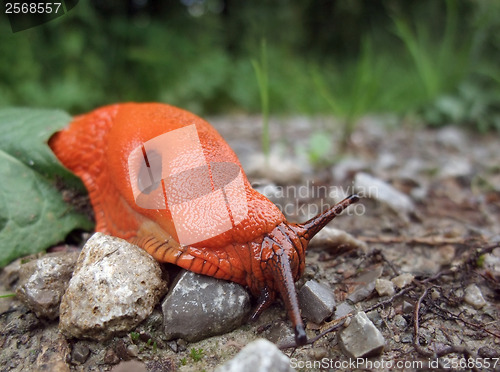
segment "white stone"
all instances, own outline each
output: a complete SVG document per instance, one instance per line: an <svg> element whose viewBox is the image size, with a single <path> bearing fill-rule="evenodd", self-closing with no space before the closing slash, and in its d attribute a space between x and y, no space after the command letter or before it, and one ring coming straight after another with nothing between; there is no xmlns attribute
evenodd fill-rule
<svg viewBox="0 0 500 372"><path fill-rule="evenodd" d="M60 330L66 337L85 338L100 340L104 340L120 332L128 332L149 316L161 297L166 292L166 283L162 277L162 271L160 265L146 252L138 247L123 240L99 233L95 233L85 245L78 259L74 274L62 299L60 310Z"/></svg>
<svg viewBox="0 0 500 372"><path fill-rule="evenodd" d="M290 363L290 359L279 350L274 344L267 340L263 339L258 339L245 346L235 357L224 364L216 368L214 372L253 372L257 371L262 372L292 372L293 370Z"/></svg>
<svg viewBox="0 0 500 372"><path fill-rule="evenodd" d="M415 205L409 196L401 192L386 182L366 173L361 172L356 174L354 181L354 187L357 193L362 197L368 197L379 201L385 204L398 214L402 218L408 221L408 214L415 212Z"/></svg>
<svg viewBox="0 0 500 372"><path fill-rule="evenodd" d="M405 273L391 279L392 282L396 287L401 289L405 287L411 283L413 281L414 277L412 274L408 273Z"/></svg>
<svg viewBox="0 0 500 372"><path fill-rule="evenodd" d="M389 280L385 279L377 279L375 283L375 288L379 296L391 296L395 293L394 284L394 283Z"/></svg>
<svg viewBox="0 0 500 372"><path fill-rule="evenodd" d="M474 284L470 284L465 290L465 296L464 298L465 302L477 309L479 309L485 306L486 302L484 298L480 289Z"/></svg>
<svg viewBox="0 0 500 372"><path fill-rule="evenodd" d="M315 235L311 240L309 244L309 248L318 247L334 247L345 246L351 249L358 249L364 253L368 252L368 247L366 243L356 238L350 234L342 230L337 229L326 226Z"/></svg>

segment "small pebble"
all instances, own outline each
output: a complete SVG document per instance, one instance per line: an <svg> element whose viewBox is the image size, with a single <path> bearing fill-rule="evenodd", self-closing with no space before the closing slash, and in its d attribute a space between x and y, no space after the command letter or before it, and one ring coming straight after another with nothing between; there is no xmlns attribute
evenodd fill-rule
<svg viewBox="0 0 500 372"><path fill-rule="evenodd" d="M403 301L402 307L403 313L407 314L412 313L414 309L414 305L407 301Z"/></svg>
<svg viewBox="0 0 500 372"><path fill-rule="evenodd" d="M181 352L187 350L187 342L183 339L178 339L177 342L178 351Z"/></svg>
<svg viewBox="0 0 500 372"><path fill-rule="evenodd" d="M375 283L375 288L379 296L391 296L395 293L394 284L394 283L389 280L385 279L377 279Z"/></svg>
<svg viewBox="0 0 500 372"><path fill-rule="evenodd" d="M465 296L464 298L465 302L477 309L479 309L486 305L486 302L482 294L480 289L474 284L470 284L466 289L465 292Z"/></svg>
<svg viewBox="0 0 500 372"><path fill-rule="evenodd" d="M440 295L440 293L436 288L432 288L431 291L431 296L432 300L436 300L439 299Z"/></svg>
<svg viewBox="0 0 500 372"><path fill-rule="evenodd" d="M343 349L347 355L353 358L368 357L378 355L384 350L385 340L382 334L368 318L364 312L358 312L353 318L349 326L340 333L340 342Z"/></svg>
<svg viewBox="0 0 500 372"><path fill-rule="evenodd" d="M368 318L372 321L375 326L380 328L384 326L385 325L380 313L376 310L372 310L374 311L371 311L366 314Z"/></svg>
<svg viewBox="0 0 500 372"><path fill-rule="evenodd" d="M317 324L321 323L328 317L332 315L336 304L332 290L326 286L313 280L310 280L303 285L298 294L298 297L302 315L311 321Z"/></svg>
<svg viewBox="0 0 500 372"><path fill-rule="evenodd" d="M118 340L115 347L115 351L118 357L122 360L129 360L130 358L129 354L128 353L127 348L123 340Z"/></svg>
<svg viewBox="0 0 500 372"><path fill-rule="evenodd" d="M108 349L105 354L104 359L104 363L109 364L116 364L120 362L120 358L117 355L113 349Z"/></svg>
<svg viewBox="0 0 500 372"><path fill-rule="evenodd" d="M78 364L84 364L87 359L90 353L90 350L88 346L84 344L80 343L76 343L73 348L72 353L72 362L74 362Z"/></svg>
<svg viewBox="0 0 500 372"><path fill-rule="evenodd" d="M342 247L342 251L357 250L364 253L368 252L368 247L366 243L356 238L352 235L344 231L339 229L333 228L327 226L311 239L309 247L335 248Z"/></svg>
<svg viewBox="0 0 500 372"><path fill-rule="evenodd" d="M407 322L405 318L401 315L400 316L399 314L394 317L394 324L399 328L402 330L404 330L407 326Z"/></svg>
<svg viewBox="0 0 500 372"><path fill-rule="evenodd" d="M176 341L174 340L170 341L168 341L167 344L170 348L170 349L176 353L177 353L178 349L178 346Z"/></svg>
<svg viewBox="0 0 500 372"><path fill-rule="evenodd" d="M411 283L413 281L414 277L412 274L408 273L405 273L391 279L391 280L393 283L397 288L401 289L405 287Z"/></svg>
<svg viewBox="0 0 500 372"><path fill-rule="evenodd" d="M127 347L127 352L130 357L135 358L137 357L139 353L139 349L137 345L133 344L128 346Z"/></svg>

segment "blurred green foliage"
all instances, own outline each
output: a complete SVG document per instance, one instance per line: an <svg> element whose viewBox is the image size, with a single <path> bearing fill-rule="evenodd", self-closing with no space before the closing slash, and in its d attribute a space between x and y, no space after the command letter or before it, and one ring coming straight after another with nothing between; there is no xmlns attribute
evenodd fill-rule
<svg viewBox="0 0 500 372"><path fill-rule="evenodd" d="M348 136L360 115L372 112L392 112L419 118L433 125L463 123L483 131L500 127L500 2L496 0L351 0L251 1L225 0L193 0L171 1L150 0L110 1L82 1L66 15L41 26L13 34L6 18L0 19L0 106L23 105L34 107L56 107L76 114L109 103L123 101L162 101L182 107L201 115L239 111L261 113L262 93L251 60L261 61L261 40L267 41L266 91L270 113L333 114L344 119L343 137Z"/></svg>

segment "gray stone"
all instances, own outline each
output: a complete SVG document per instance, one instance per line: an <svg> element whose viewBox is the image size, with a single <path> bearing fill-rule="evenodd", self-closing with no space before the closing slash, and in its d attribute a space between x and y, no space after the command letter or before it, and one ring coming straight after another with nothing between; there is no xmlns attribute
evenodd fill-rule
<svg viewBox="0 0 500 372"><path fill-rule="evenodd" d="M409 196L399 191L388 183L370 175L369 174L360 172L356 174L354 182L354 187L361 197L368 197L379 201L385 204L405 220L409 220L409 214L414 213L415 209L415 205Z"/></svg>
<svg viewBox="0 0 500 372"><path fill-rule="evenodd" d="M324 285L312 280L310 280L303 285L298 294L299 302L302 313L308 320L318 324L324 321L328 317L332 315L336 304L332 290Z"/></svg>
<svg viewBox="0 0 500 372"><path fill-rule="evenodd" d="M485 306L486 302L484 298L480 289L474 284L470 284L465 290L465 294L464 298L465 302L477 309L479 309Z"/></svg>
<svg viewBox="0 0 500 372"><path fill-rule="evenodd" d="M289 372L293 371L290 365L290 359L285 355L272 343L264 339L259 339L250 343L241 350L235 357L224 364L216 368L214 372L252 372L256 371L263 372Z"/></svg>
<svg viewBox="0 0 500 372"><path fill-rule="evenodd" d="M441 178L450 178L467 177L473 173L473 168L471 163L469 159L464 157L448 156L445 160L443 159L438 176Z"/></svg>
<svg viewBox="0 0 500 372"><path fill-rule="evenodd" d="M353 358L368 357L378 355L383 351L385 343L384 338L381 333L369 319L364 312L358 312L351 321L348 327L343 330L340 335L340 344L347 355Z"/></svg>
<svg viewBox="0 0 500 372"><path fill-rule="evenodd" d="M414 305L411 303L407 301L403 301L402 307L403 313L408 314L412 313L414 310Z"/></svg>
<svg viewBox="0 0 500 372"><path fill-rule="evenodd" d="M6 289L15 289L18 284L19 280L20 271L22 264L27 258L19 258L8 265L4 267L0 270L0 285Z"/></svg>
<svg viewBox="0 0 500 372"><path fill-rule="evenodd" d="M161 266L145 251L121 239L95 233L85 245L78 259L74 274L67 290L62 299L60 309L60 330L66 337L85 338L100 340L105 340L117 333L130 331L151 314L154 307L166 291L166 283L162 276Z"/></svg>
<svg viewBox="0 0 500 372"><path fill-rule="evenodd" d="M381 328L385 326L385 322L380 313L378 310L372 310L366 314L369 320L377 327Z"/></svg>
<svg viewBox="0 0 500 372"><path fill-rule="evenodd" d="M436 141L440 144L450 149L457 150L461 150L466 147L466 137L463 131L459 129L455 126L448 126L441 129L436 132Z"/></svg>
<svg viewBox="0 0 500 372"><path fill-rule="evenodd" d="M189 341L195 341L215 335L229 332L243 323L246 319L251 307L249 293L240 285L232 282L221 280L187 271L182 271L176 281L172 284L171 289L162 304L165 332L168 340L179 337Z"/></svg>
<svg viewBox="0 0 500 372"><path fill-rule="evenodd" d="M364 160L357 158L349 157L341 159L335 165L332 169L332 174L337 184L340 184L341 182L354 176L354 174L362 170L369 168L369 166Z"/></svg>
<svg viewBox="0 0 500 372"><path fill-rule="evenodd" d="M394 324L399 328L402 330L406 329L407 325L408 325L406 319L401 315L399 314L394 317Z"/></svg>
<svg viewBox="0 0 500 372"><path fill-rule="evenodd" d="M72 253L50 253L39 259L33 260L23 264L20 267L20 277L19 281L20 285L17 289L17 297L31 309L38 317L42 317L50 319L56 319L59 315L59 308L62 297L69 283L79 254L77 251Z"/></svg>
<svg viewBox="0 0 500 372"><path fill-rule="evenodd" d="M350 302L356 303L368 297L373 291L375 289L376 281L381 275L383 270L382 266L379 266L374 269L367 272L353 279L354 282L358 283L354 290L347 298Z"/></svg>
<svg viewBox="0 0 500 372"><path fill-rule="evenodd" d="M90 353L90 351L89 347L81 342L77 342L73 347L71 355L72 359L72 362L76 363L81 364L85 363Z"/></svg>

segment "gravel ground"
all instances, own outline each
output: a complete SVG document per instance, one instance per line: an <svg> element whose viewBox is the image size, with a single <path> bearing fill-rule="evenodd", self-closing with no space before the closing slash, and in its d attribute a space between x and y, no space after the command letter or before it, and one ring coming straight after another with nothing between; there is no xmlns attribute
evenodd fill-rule
<svg viewBox="0 0 500 372"><path fill-rule="evenodd" d="M272 119L271 124L272 155L270 169L264 169L262 159L254 155L260 150L260 117L215 117L211 121L238 154L252 182L267 193L274 193L274 201L285 209L290 220L302 221L342 194L353 191L360 174L370 175L409 198L410 207L400 208L376 193L361 201L361 207L336 219L330 225L346 231L367 244L367 250L325 245L307 251L305 276L297 283L299 288L307 279L314 279L330 286L334 291L337 304L346 299L360 283L356 281L358 275L380 269L382 279L391 279L403 273L412 273L414 280L391 296L379 296L375 290L355 306L365 311L384 336L386 343L383 353L370 359L365 369L390 370L445 369L452 366L475 370L500 370L500 362L493 366L500 356L500 325L498 319L500 300L500 149L497 133L478 135L454 127L432 130L406 125L390 129L393 118L371 117L362 119L347 145L342 146L332 137L314 166L307 161L312 152L309 138L313 127L316 132L333 128L338 124L327 118L308 118ZM110 371L119 360L136 359L143 362L147 371L210 371L233 356L246 344L259 337L265 337L282 346L291 329L283 308L278 302L263 313L256 323L246 324L232 332L195 343L165 341L162 332L162 316L159 308L135 331L139 338L128 335L102 343L64 339L57 331L57 321L49 322L39 319L17 300L0 298L0 364L5 371L38 370L83 371ZM322 324L306 323L309 335L322 335L313 343L297 349L283 348L297 370L325 370L328 364L351 361L339 345L338 331L344 326L328 320ZM476 284L484 300L483 305L467 296L471 284ZM2 272L3 291L10 291L7 273ZM491 363L490 369L478 364L487 360Z"/></svg>

